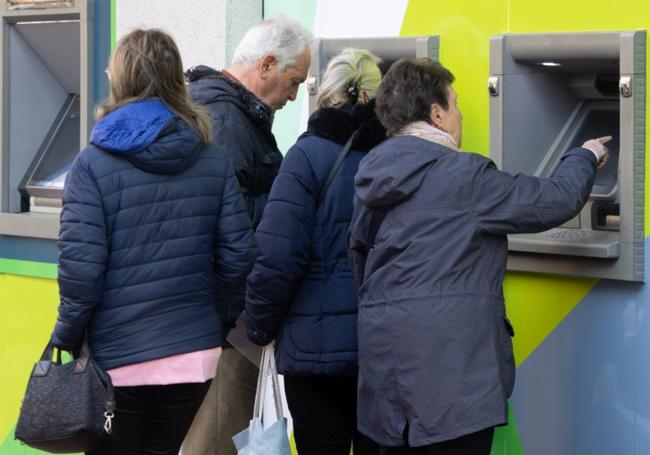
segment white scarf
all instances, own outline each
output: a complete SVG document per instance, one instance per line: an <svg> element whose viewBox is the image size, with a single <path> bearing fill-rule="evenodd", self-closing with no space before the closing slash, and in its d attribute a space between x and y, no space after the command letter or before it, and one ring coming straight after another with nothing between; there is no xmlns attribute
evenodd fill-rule
<svg viewBox="0 0 650 455"><path fill-rule="evenodd" d="M395 136L415 136L439 144L457 151L459 151L459 147L453 137L448 133L435 127L426 121L417 121L404 126Z"/></svg>

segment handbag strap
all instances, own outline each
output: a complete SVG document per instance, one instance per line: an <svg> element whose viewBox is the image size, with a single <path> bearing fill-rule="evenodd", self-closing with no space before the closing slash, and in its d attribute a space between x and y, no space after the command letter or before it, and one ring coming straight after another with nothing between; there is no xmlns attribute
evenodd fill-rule
<svg viewBox="0 0 650 455"><path fill-rule="evenodd" d="M274 356L274 349L272 345L268 345L263 349L258 378L256 395L255 400L253 417L262 419L268 378L271 377L274 402L277 418L280 419L284 418L281 396L281 391L279 385L279 380L276 368Z"/></svg>
<svg viewBox="0 0 650 455"><path fill-rule="evenodd" d="M353 131L353 133L345 144L337 159L332 167L328 176L319 193L317 201L317 207L321 205L321 204L324 199L328 189L339 170L343 162L349 153L351 149L352 144L354 140L358 136L359 130Z"/></svg>

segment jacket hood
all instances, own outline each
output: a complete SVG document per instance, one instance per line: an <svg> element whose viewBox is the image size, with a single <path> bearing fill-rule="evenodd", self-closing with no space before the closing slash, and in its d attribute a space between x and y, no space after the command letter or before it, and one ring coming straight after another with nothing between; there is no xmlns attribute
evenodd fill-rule
<svg viewBox="0 0 650 455"><path fill-rule="evenodd" d="M227 77L221 72L203 65L199 65L190 69L186 73L188 84L188 90L193 100L201 104L206 105L217 102L227 102L236 106L243 112L256 124L270 132L273 121L273 114L269 106L241 84Z"/></svg>
<svg viewBox="0 0 650 455"><path fill-rule="evenodd" d="M306 135L314 134L331 140L343 146L353 133L358 130L357 137L353 140L352 148L361 151L368 151L386 139L386 131L377 118L375 112L375 100L365 104L345 105L339 108L322 108L314 112L309 118Z"/></svg>
<svg viewBox="0 0 650 455"><path fill-rule="evenodd" d="M147 99L125 105L107 115L98 122L92 132L90 140L91 144L111 153L124 156L137 167L147 172L161 174L176 174L181 173L190 167L198 157L203 147L201 139L193 129L177 116L158 99Z"/></svg>
<svg viewBox="0 0 650 455"><path fill-rule="evenodd" d="M401 136L388 139L368 153L361 162L355 180L356 194L367 207L374 208L387 207L395 204L411 196L421 185L429 170L440 158L456 152L441 145L414 136Z"/></svg>

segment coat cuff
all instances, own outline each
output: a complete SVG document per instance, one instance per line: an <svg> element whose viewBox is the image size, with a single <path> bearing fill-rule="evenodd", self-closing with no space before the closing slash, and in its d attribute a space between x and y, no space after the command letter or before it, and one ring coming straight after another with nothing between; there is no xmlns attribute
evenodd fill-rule
<svg viewBox="0 0 650 455"><path fill-rule="evenodd" d="M259 346L265 346L269 344L273 339L273 337L257 328L251 323L250 319L247 319L247 335L250 341Z"/></svg>
<svg viewBox="0 0 650 455"><path fill-rule="evenodd" d="M562 160L570 156L581 156L593 163L596 166L598 162L595 152L589 149L578 147L579 148L574 148L565 153L565 154L562 158Z"/></svg>

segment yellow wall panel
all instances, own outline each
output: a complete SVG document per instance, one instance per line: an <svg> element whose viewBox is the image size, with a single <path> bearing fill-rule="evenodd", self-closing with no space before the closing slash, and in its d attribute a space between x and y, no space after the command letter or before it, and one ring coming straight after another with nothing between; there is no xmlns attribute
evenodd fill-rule
<svg viewBox="0 0 650 455"><path fill-rule="evenodd" d="M41 354L50 335L56 316L58 301L58 286L54 280L0 274L0 332L2 339L0 343L0 363L2 367L2 377L0 381L0 442L9 437L13 439L13 435L8 434L15 424L28 377L35 362Z"/></svg>
<svg viewBox="0 0 650 455"><path fill-rule="evenodd" d="M488 101L486 85L489 67L489 40L491 35L505 32L507 25L507 0L497 0L489 2L479 0L467 1L447 1L411 0L407 8L401 32L403 36L440 34L440 58L442 63L452 71L456 78L454 87L458 94L459 105L464 118L462 150L488 155Z"/></svg>
<svg viewBox="0 0 650 455"><path fill-rule="evenodd" d="M515 360L518 367L528 357L541 342L570 312L577 305L596 283L597 279L568 277L549 275L509 272L504 283L504 291L508 315L515 327L514 350Z"/></svg>

